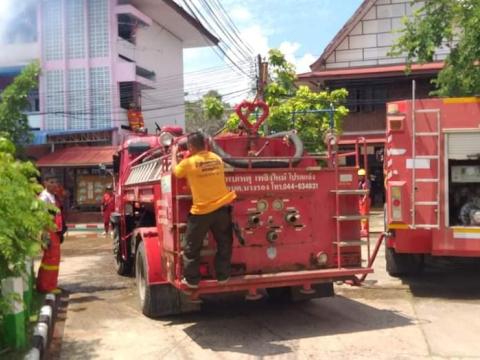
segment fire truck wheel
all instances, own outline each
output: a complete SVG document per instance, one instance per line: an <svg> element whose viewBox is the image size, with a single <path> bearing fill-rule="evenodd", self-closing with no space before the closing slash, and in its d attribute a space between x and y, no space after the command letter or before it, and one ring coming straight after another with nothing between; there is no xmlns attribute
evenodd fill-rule
<svg viewBox="0 0 480 360"><path fill-rule="evenodd" d="M423 255L419 254L411 254L397 253L393 248L385 247L386 269L389 275L395 277L408 276L412 276L417 275L421 273L423 269L424 261Z"/></svg>
<svg viewBox="0 0 480 360"><path fill-rule="evenodd" d="M122 258L120 248L120 233L119 229L118 224L114 224L113 227L113 236L112 234L113 242L114 257L115 261L117 274L124 276L128 276L132 275L132 261L130 260L126 261Z"/></svg>
<svg viewBox="0 0 480 360"><path fill-rule="evenodd" d="M185 295L179 291L169 283L152 285L148 285L147 276L148 265L145 254L144 244L141 241L137 249L135 265L136 280L141 309L143 314L151 318L156 318L164 316L172 315L199 310L199 304L189 303Z"/></svg>

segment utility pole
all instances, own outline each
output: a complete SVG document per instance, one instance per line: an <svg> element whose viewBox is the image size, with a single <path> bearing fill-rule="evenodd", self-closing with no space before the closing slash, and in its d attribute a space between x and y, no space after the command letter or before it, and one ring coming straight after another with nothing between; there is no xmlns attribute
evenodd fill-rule
<svg viewBox="0 0 480 360"><path fill-rule="evenodd" d="M258 74L257 81L257 94L256 98L260 100L264 100L264 94L265 88L267 84L268 78L268 62L264 61L262 61L262 58L260 54L257 57Z"/></svg>
<svg viewBox="0 0 480 360"><path fill-rule="evenodd" d="M257 57L258 74L257 79L257 90L256 99L264 101L264 96L265 88L267 84L268 80L268 62L266 61L262 61L262 58L260 54ZM265 135L268 135L268 125L266 120L264 123L264 129ZM257 113L257 117L258 119L258 115Z"/></svg>

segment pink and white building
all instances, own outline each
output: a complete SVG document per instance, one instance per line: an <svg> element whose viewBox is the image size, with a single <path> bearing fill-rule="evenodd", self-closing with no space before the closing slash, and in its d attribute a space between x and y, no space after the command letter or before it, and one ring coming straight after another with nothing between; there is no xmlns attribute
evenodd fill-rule
<svg viewBox="0 0 480 360"><path fill-rule="evenodd" d="M122 125L127 125L127 110L132 101L142 107L146 126L150 132L155 131L155 123L184 125L183 49L216 45L218 40L173 0L0 0L0 10L12 15L7 22L0 21L0 89L4 88L24 66L34 60L39 60L42 68L38 90L32 94L29 122L35 136L34 142L26 151L44 172L55 172L68 193L69 222L95 222L99 220L98 208L105 184L112 181L100 169L99 164L110 166ZM8 1L10 8L4 9Z"/></svg>
<svg viewBox="0 0 480 360"><path fill-rule="evenodd" d="M132 102L142 106L146 125L151 132L155 129L155 123L184 125L183 49L215 45L219 41L198 22L172 0L31 0L31 8L21 12L20 17L35 8L37 16L30 19L30 34L25 35L26 29L20 29L1 45L0 74L7 76L34 59L39 59L42 67L38 95L30 119L31 127L39 129L47 140L52 133L51 140L58 139L58 134L71 133L99 132L99 136L87 140L97 139L104 144L115 142L115 134L121 125L127 125L127 109ZM19 23L12 19L12 27ZM37 33L31 34L33 28Z"/></svg>

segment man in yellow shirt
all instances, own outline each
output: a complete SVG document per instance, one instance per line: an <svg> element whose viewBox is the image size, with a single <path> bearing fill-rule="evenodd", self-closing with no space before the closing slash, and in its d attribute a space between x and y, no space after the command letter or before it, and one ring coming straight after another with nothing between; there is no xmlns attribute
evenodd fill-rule
<svg viewBox="0 0 480 360"><path fill-rule="evenodd" d="M175 144L172 150L172 173L179 178L186 178L190 187L192 195L192 205L188 219L185 240L183 247L183 256L184 278L181 282L191 288L197 288L201 278L199 270L200 260L200 252L203 245L203 240L210 229L217 244L217 250L215 260L215 266L216 276L219 283L226 283L230 276L233 235L232 230L231 209L230 205L237 195L228 189L225 181L223 160L217 155L206 150L204 137L201 131L189 134L187 143L191 156L177 164L177 155L178 149Z"/></svg>

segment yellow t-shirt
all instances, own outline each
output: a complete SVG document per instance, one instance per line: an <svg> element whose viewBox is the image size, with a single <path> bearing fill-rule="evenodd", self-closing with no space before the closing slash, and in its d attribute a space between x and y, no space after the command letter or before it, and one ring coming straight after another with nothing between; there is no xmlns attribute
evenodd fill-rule
<svg viewBox="0 0 480 360"><path fill-rule="evenodd" d="M174 175L180 178L186 177L192 193L193 203L190 212L197 215L210 213L221 207L231 203L236 197L235 192L229 191L226 185L224 173L224 166L223 162L219 156L209 151L201 151L190 157L181 161L173 170Z"/></svg>

